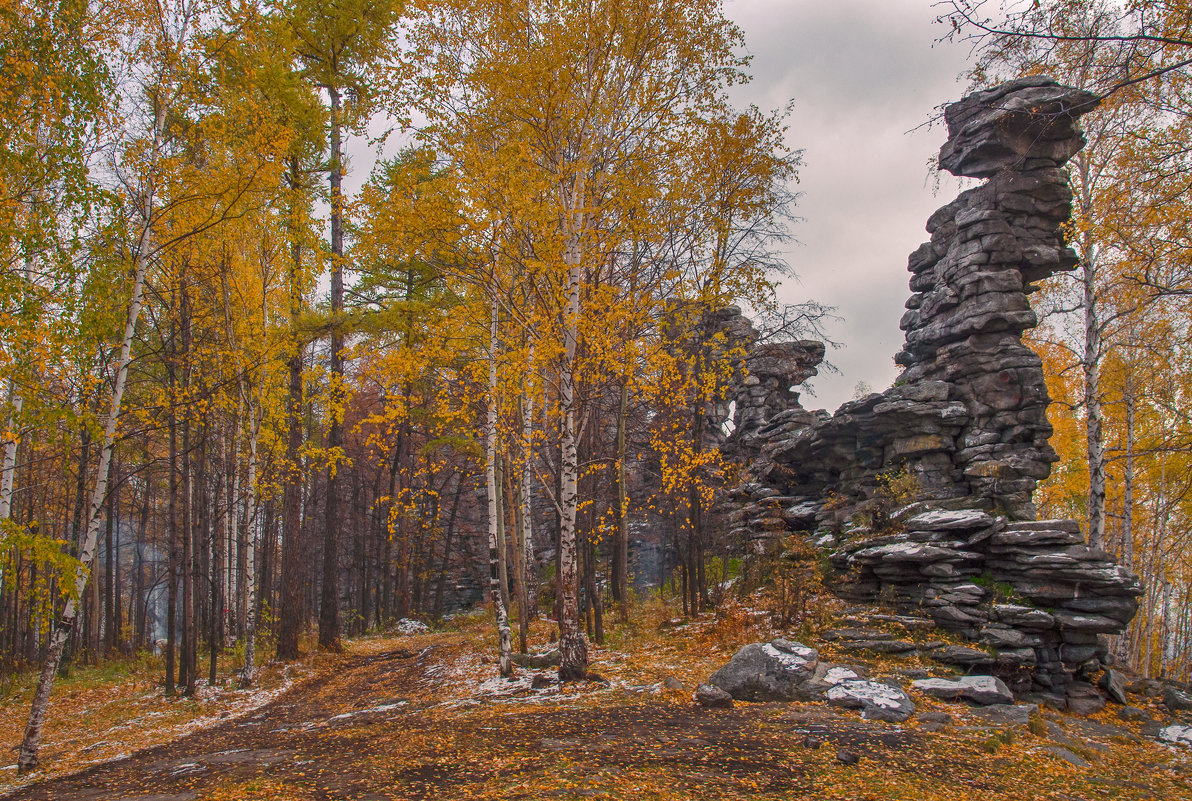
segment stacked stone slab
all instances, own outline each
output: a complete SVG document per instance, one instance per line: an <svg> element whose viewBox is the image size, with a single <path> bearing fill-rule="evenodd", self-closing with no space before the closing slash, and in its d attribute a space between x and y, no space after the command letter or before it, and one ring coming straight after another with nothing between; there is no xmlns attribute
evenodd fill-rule
<svg viewBox="0 0 1192 801"><path fill-rule="evenodd" d="M1122 631L1134 614L1140 592L1137 580L1101 551L1086 547L1074 521L1037 521L1031 496L1057 457L1048 442L1052 431L1044 413L1049 402L1040 358L1022 343L1022 332L1038 323L1027 299L1032 283L1078 264L1059 228L1070 216L1071 197L1062 165L1085 145L1077 119L1096 105L1095 96L1034 76L971 95L945 109L949 139L940 152L940 165L957 175L989 179L934 213L926 226L932 238L910 255L911 294L902 323L906 342L895 360L905 369L892 389L845 404L832 416L792 407L770 415L752 436L760 451L752 466L756 481L736 490L738 529L801 530L832 551L843 594L862 601L882 598L929 613L938 625L980 643L986 650L961 649L972 665L986 661L1018 689L1060 693L1074 676L1097 669L1107 653L1099 635ZM913 478L917 503L895 514L881 493L893 474Z"/></svg>

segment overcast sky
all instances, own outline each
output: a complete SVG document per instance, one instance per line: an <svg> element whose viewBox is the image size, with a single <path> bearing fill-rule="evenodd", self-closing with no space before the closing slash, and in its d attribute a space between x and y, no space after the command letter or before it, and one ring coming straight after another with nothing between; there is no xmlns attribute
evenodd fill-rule
<svg viewBox="0 0 1192 801"><path fill-rule="evenodd" d="M851 398L859 381L879 391L891 385L898 372L892 360L904 340L898 325L908 293L907 257L926 237L924 226L929 215L956 195L960 182L946 175L936 191L926 163L946 138L942 126L914 130L929 120L936 106L961 97L968 48L934 42L944 29L934 23L933 0L725 0L726 14L744 29L754 80L738 94L738 101L773 109L795 100L787 144L804 152L795 238L801 243L787 247L788 260L801 280L785 282L780 295L785 302L813 299L836 307L842 320L830 325L829 336L842 345L827 356L842 371L836 376L823 371L812 382L814 397L803 396L805 407L833 409Z"/></svg>

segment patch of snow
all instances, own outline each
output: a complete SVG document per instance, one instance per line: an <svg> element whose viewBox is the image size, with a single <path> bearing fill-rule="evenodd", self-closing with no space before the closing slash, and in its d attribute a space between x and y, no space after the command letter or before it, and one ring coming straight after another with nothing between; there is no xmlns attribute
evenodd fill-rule
<svg viewBox="0 0 1192 801"><path fill-rule="evenodd" d="M836 685L848 680L859 679L860 677L856 672L849 668L843 667L835 667L828 670L823 679L824 682L830 685Z"/></svg>
<svg viewBox="0 0 1192 801"><path fill-rule="evenodd" d="M906 521L906 527L911 530L923 530L932 531L975 528L985 527L993 524L993 518L982 510L967 510L951 511L935 510L922 513L913 517Z"/></svg>
<svg viewBox="0 0 1192 801"><path fill-rule="evenodd" d="M336 715L327 720L333 721L351 718L359 715L373 713L392 711L408 704L402 701L394 703L381 705L371 708L344 713Z"/></svg>
<svg viewBox="0 0 1192 801"><path fill-rule="evenodd" d="M767 643L763 647L763 652L769 657L778 661L785 666L790 667L801 667L807 664L808 660L798 655L781 651Z"/></svg>
<svg viewBox="0 0 1192 801"><path fill-rule="evenodd" d="M848 680L838 684L827 691L826 696L829 700L838 700L853 699L888 709L896 709L902 706L906 695L901 691L879 682L864 680Z"/></svg>
<svg viewBox="0 0 1192 801"><path fill-rule="evenodd" d="M1178 744L1192 746L1192 726L1174 724L1165 727L1161 729L1158 736L1161 741L1174 744Z"/></svg>

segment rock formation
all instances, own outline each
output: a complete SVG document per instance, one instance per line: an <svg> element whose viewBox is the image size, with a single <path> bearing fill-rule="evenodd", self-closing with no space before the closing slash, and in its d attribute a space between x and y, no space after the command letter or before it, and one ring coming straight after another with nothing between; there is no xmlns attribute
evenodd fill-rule
<svg viewBox="0 0 1192 801"><path fill-rule="evenodd" d="M974 94L945 109L949 138L940 153L940 165L957 175L989 179L934 213L926 225L931 238L909 257L911 295L902 322L906 342L895 360L905 369L892 389L845 404L833 415L806 411L793 402L783 410L774 396L749 408L765 408L734 432L757 480L734 492L736 532L757 545L783 531L803 531L830 552L842 595L859 600L885 599L931 617L937 625L982 644L984 660L1017 690L1061 695L1078 678L1099 668L1107 653L1099 635L1121 632L1136 611L1139 582L1103 552L1086 546L1075 521L1038 521L1031 498L1037 481L1047 477L1056 458L1045 413L1049 402L1040 358L1021 342L1022 332L1038 323L1027 299L1032 283L1078 264L1059 230L1070 214L1071 197L1062 165L1084 145L1077 118L1097 104L1093 95L1034 76ZM765 376L795 377L798 356L786 374L766 363Z"/></svg>

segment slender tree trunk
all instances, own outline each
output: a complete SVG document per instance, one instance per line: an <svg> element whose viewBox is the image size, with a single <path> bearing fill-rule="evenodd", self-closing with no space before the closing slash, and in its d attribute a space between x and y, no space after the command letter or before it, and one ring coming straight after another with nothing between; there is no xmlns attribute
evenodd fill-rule
<svg viewBox="0 0 1192 801"><path fill-rule="evenodd" d="M522 398L522 425L523 457L519 485L520 502L519 507L520 515L518 519L519 533L519 545L522 552L522 575L525 583L526 605L522 612L527 621L538 616L538 574L534 547L531 485L533 478L533 392L527 391ZM531 343L529 353L529 362L533 364L534 347Z"/></svg>
<svg viewBox="0 0 1192 801"><path fill-rule="evenodd" d="M561 477L559 542L560 656L559 678L563 681L586 679L588 663L587 643L581 623L577 594L576 527L578 504L578 460L576 434L575 364L577 355L582 271L578 230L578 223L573 220L569 224L572 228L568 235L564 259L567 266L567 305L563 323L564 349L559 378L560 409L563 425L561 443L560 473ZM579 216L579 198L583 193L578 191L571 194L567 217Z"/></svg>
<svg viewBox="0 0 1192 801"><path fill-rule="evenodd" d="M117 599L115 595L115 557L114 536L116 497L118 493L118 486L108 493L105 532L105 552L106 556L105 567L104 598L104 650L109 654L115 650L117 640L116 619Z"/></svg>
<svg viewBox="0 0 1192 801"><path fill-rule="evenodd" d="M256 589L256 550L260 537L260 514L257 488L258 446L260 423L260 413L250 405L251 432L249 438L249 449L247 483L248 498L245 531L247 539L245 546L245 569L242 579L245 615L245 661L239 684L243 688L251 687L254 680L257 614ZM261 385L263 394L264 378L262 374Z"/></svg>
<svg viewBox="0 0 1192 801"><path fill-rule="evenodd" d="M10 411L6 428L7 432L0 469L0 521L10 519L17 454L20 436L17 430L18 421L23 407L23 397L18 393L14 382L9 379L8 388Z"/></svg>
<svg viewBox="0 0 1192 801"><path fill-rule="evenodd" d="M192 451L193 443L190 410L185 408L182 423L182 618L183 640L182 659L184 694L192 698L196 690L197 654L197 640L195 586L196 561L195 544L194 485ZM181 333L183 358L182 377L183 391L189 394L191 386L191 313L186 274L184 270L181 281Z"/></svg>
<svg viewBox="0 0 1192 801"><path fill-rule="evenodd" d="M464 485L464 477L461 472L458 476L452 506L444 536L444 550L437 583L433 611L434 620L440 620L442 613L444 592L450 560L453 537L455 531L458 508Z"/></svg>
<svg viewBox="0 0 1192 801"><path fill-rule="evenodd" d="M170 401L169 422L169 467L168 490L169 537L167 571L167 613L166 617L165 692L168 697L176 692L177 653L178 588L181 569L181 544L182 528L179 523L179 486L176 373L176 349L173 343L175 333L172 329L168 371Z"/></svg>
<svg viewBox="0 0 1192 801"><path fill-rule="evenodd" d="M613 548L612 571L612 593L614 601L618 604L620 618L623 622L628 620L628 502L626 482L626 420L628 411L629 387L627 380L622 383L617 418L616 441L616 471L617 493L616 527Z"/></svg>
<svg viewBox="0 0 1192 801"><path fill-rule="evenodd" d="M490 594L496 612L499 643L499 668L501 676L510 677L513 671L511 655L511 634L502 586L500 565L503 561L498 536L500 525L497 474L497 435L498 413L497 392L498 388L497 357L499 330L498 301L493 297L491 312L489 354L489 390L485 438L486 480L490 574Z"/></svg>
<svg viewBox="0 0 1192 801"><path fill-rule="evenodd" d="M1123 506L1120 560L1122 566L1128 570L1133 570L1134 554L1133 542L1134 532L1133 512L1134 500L1135 458L1135 408L1136 402L1133 384L1133 372L1128 370L1126 377L1125 390L1126 418L1126 435L1125 460L1123 480ZM1127 632L1116 637L1117 642L1116 654L1119 660L1125 662L1129 660L1129 636Z"/></svg>
<svg viewBox="0 0 1192 801"><path fill-rule="evenodd" d="M338 87L327 87L331 99L330 162L331 246L331 291L330 416L326 444L332 455L328 469L323 546L323 576L319 624L319 644L321 648L334 651L342 650L339 608L338 536L340 527L338 466L342 445L342 422L346 400L342 361L343 339L342 320L344 296L343 281L343 218L340 98Z"/></svg>
<svg viewBox="0 0 1192 801"><path fill-rule="evenodd" d="M86 534L83 540L80 556L81 565L89 564L97 545L100 510L107 492L108 472L115 440L116 428L127 378L136 326L140 315L144 282L150 259L151 222L154 197L152 189L142 193L142 229L136 249L134 277L126 324L116 369L109 411L104 423L103 437L95 483L88 512ZM57 627L52 634L19 754L18 767L22 773L38 766L38 752L51 690L67 638L75 623L76 612L73 600L68 600ZM86 587L88 572L83 568L74 576L76 595L81 597ZM155 146L159 140L164 120L164 107L169 104L163 103L155 121Z"/></svg>
<svg viewBox="0 0 1192 801"><path fill-rule="evenodd" d="M301 539L302 471L300 461L303 421L302 374L303 345L299 337L299 320L303 306L301 285L302 254L297 221L301 181L297 157L290 159L291 227L290 304L291 350L289 356L289 376L287 402L287 433L283 498L279 614L277 657L283 661L299 658L299 635L305 615L303 601L304 569Z"/></svg>
<svg viewBox="0 0 1192 801"><path fill-rule="evenodd" d="M1089 488L1087 502L1088 526L1088 542L1091 547L1103 547L1105 534L1106 470L1103 441L1103 420L1099 370L1102 346L1097 293L1098 265L1098 252L1091 233L1083 231L1081 239L1084 327L1084 351L1081 365L1084 376L1084 401L1086 409L1086 453L1089 470ZM1078 156L1075 160L1080 180L1078 199L1082 215L1088 220L1093 210L1088 159Z"/></svg>

